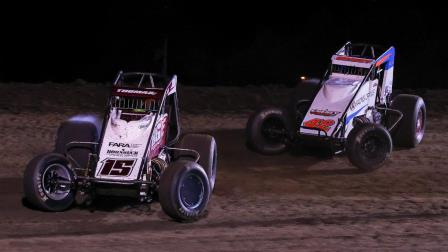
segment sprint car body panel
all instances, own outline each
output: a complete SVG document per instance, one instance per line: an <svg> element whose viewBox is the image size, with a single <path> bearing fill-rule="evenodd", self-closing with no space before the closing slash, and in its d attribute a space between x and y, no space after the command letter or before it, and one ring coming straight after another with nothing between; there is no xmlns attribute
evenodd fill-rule
<svg viewBox="0 0 448 252"><path fill-rule="evenodd" d="M337 125L337 123L343 115L345 109L350 102L357 89L361 83L362 79L355 77L351 79L346 78L342 78L338 76L330 76L330 77L319 91L311 105L302 123L306 128L301 128L300 132L304 134L320 134L316 131L308 128L318 128L324 131L329 135L333 133Z"/></svg>
<svg viewBox="0 0 448 252"><path fill-rule="evenodd" d="M113 86L108 115L106 116L98 154L98 161L95 169L94 176L97 181L115 181L119 182L134 181L141 179L142 169L149 166L149 162L154 158L158 157L162 150L166 144L169 120L169 116L165 109L165 102L168 97L176 92L176 85L177 79L175 75L165 89L156 88L127 87Z"/></svg>
<svg viewBox="0 0 448 252"><path fill-rule="evenodd" d="M360 116L364 116L373 122L373 116L372 112L377 104L385 104L388 97L392 91L393 70L395 50L392 46L379 57L376 59L373 47L369 47L372 51L369 57L354 56L351 50L351 43L349 42L340 49L336 54L332 56L330 68L321 82L321 86L304 118L299 127L298 131L299 135L326 137L345 139L353 127L353 118ZM363 55L368 46L364 44Z"/></svg>
<svg viewBox="0 0 448 252"><path fill-rule="evenodd" d="M116 110L112 110L111 115L107 124L101 148L99 154L99 161L97 165L95 176L97 178L120 180L134 180L138 178L139 172L139 168L147 155L153 158L157 156L160 149L165 143L165 131L167 123L167 114L161 115L158 119L150 141L151 130L156 119L154 114L146 115L140 119L131 121L120 119L119 114ZM146 149L149 141L149 149Z"/></svg>

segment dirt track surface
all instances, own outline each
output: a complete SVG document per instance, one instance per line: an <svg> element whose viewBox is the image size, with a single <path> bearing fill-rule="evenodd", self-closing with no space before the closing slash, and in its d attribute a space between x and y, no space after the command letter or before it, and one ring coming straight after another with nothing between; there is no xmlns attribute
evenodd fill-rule
<svg viewBox="0 0 448 252"><path fill-rule="evenodd" d="M448 215L447 160L440 158L447 155L447 134L439 132L440 127L429 127L424 144L415 149L395 151L390 161L379 170L368 174L359 174L342 155L329 160L312 156L299 156L288 154L270 157L258 155L245 148L243 130L224 130L211 132L217 139L219 147L219 170L217 183L207 216L195 223L177 223L170 220L162 211L157 202L149 206L122 200L100 201L91 209L74 208L64 213L47 213L30 209L22 204L21 177L0 178L0 247L6 250L40 250L56 248L62 251L77 251L81 248L96 251L113 250L158 251L188 251L207 250L226 251L269 250L278 251L317 250L395 250L404 251L428 249L433 250L442 250L448 246ZM8 169L21 169L13 166Z"/></svg>
<svg viewBox="0 0 448 252"><path fill-rule="evenodd" d="M22 204L22 175L27 162L34 156L52 149L57 128L60 122L79 112L100 112L104 101L91 98L104 95L105 86L92 87L88 86L70 87L71 96L64 98L65 85L44 84L30 87L25 84L0 85L2 96L0 103L0 158L3 162L0 171L0 251L39 251L53 249L64 251L109 251L113 250L136 251L293 251L303 250L326 251L394 250L399 251L446 250L448 233L448 140L447 92L432 91L427 93L429 113L428 127L423 143L414 149L396 149L385 166L374 172L366 174L358 173L342 155L326 160L313 155L295 155L286 153L278 156L261 156L245 148L244 126L249 112L255 108L253 102L265 102L264 97L273 92L278 92L268 100L274 104L286 99L289 90L267 90L235 88L184 89L182 125L186 131L206 131L216 137L219 150L219 162L217 183L206 217L194 223L179 223L171 221L163 212L157 202L150 205L142 205L126 200L100 200L90 209L75 207L63 213L50 213L33 210ZM206 97L220 97L212 101ZM207 108L205 113L200 108Z"/></svg>

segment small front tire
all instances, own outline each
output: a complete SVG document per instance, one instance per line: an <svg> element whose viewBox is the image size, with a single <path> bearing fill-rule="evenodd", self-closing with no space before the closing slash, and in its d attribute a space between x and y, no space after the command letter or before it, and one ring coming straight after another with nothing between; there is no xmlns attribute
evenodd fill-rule
<svg viewBox="0 0 448 252"><path fill-rule="evenodd" d="M365 123L354 128L348 135L346 146L346 152L350 162L363 171L371 171L381 167L389 156L392 150L392 140L390 135L386 128L379 124Z"/></svg>

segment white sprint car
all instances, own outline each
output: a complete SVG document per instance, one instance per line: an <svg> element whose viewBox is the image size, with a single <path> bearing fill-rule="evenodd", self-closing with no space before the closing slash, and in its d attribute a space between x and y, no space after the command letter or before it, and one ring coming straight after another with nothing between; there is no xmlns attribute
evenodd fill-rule
<svg viewBox="0 0 448 252"><path fill-rule="evenodd" d="M298 143L308 146L319 146L328 147L333 154L345 152L352 163L359 168L366 171L375 169L381 166L391 153L393 145L405 147L414 147L421 142L424 134L426 117L425 103L421 97L413 95L402 94L395 96L392 100L392 91L395 51L394 47L386 48L368 44L353 44L348 42L332 56L330 65L323 78L319 82L303 81L298 86L291 105L287 109L277 108L265 108L253 114L247 122L247 138L249 146L256 151L265 154L274 154L282 152L294 146Z"/></svg>

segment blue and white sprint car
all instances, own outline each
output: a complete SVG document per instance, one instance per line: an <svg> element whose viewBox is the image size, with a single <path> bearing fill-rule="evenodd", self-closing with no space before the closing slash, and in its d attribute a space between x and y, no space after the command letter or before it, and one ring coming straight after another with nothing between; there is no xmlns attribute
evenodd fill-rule
<svg viewBox="0 0 448 252"><path fill-rule="evenodd" d="M258 111L251 116L247 124L247 142L252 149L263 154L276 154L287 150L297 145L325 147L333 154L345 152L352 164L364 171L374 170L382 165L389 156L393 146L414 147L421 142L425 131L426 113L425 103L421 97L414 95L400 94L393 97L392 93L395 51L394 47L385 48L380 46L367 44L354 44L348 42L332 56L329 67L322 79L318 81L303 81L299 83L289 107L285 108L265 108Z"/></svg>

